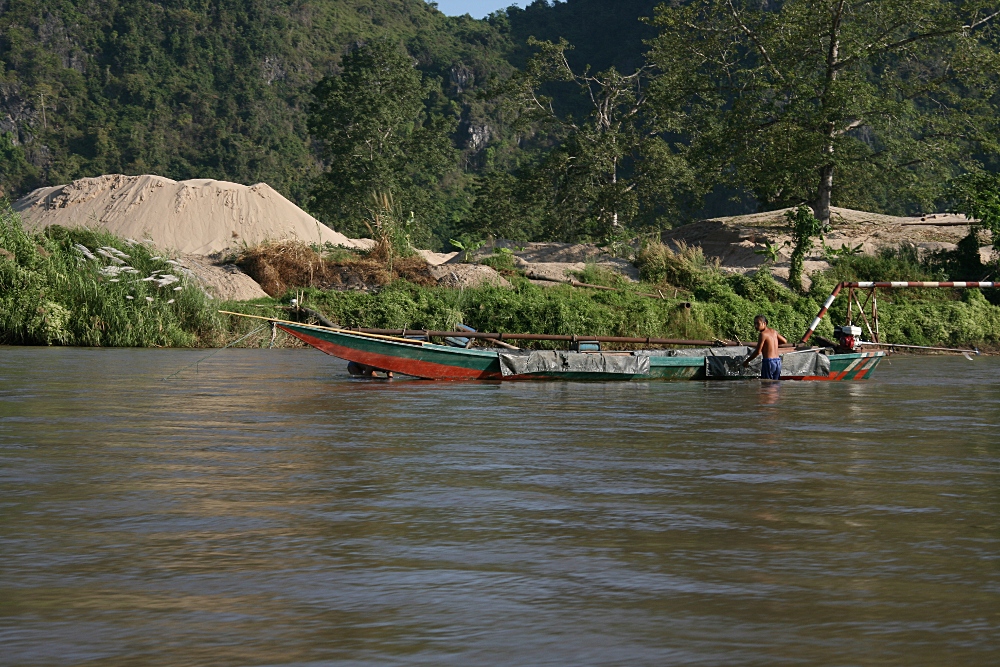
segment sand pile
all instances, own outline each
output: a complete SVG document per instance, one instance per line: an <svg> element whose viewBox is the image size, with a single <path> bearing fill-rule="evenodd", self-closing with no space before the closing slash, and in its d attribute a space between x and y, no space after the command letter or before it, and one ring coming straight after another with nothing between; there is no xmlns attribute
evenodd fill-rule
<svg viewBox="0 0 1000 667"><path fill-rule="evenodd" d="M157 248L191 255L209 255L240 247L256 245L266 240L296 240L308 243L330 243L351 248L358 247L355 242L325 226L264 183L248 186L222 181L199 179L178 182L158 176L105 175L77 180L70 184L38 189L16 202L13 207L20 213L26 229L37 230L50 225L99 227L123 238L141 240L149 239Z"/></svg>
<svg viewBox="0 0 1000 667"><path fill-rule="evenodd" d="M932 214L916 217L899 217L831 207L831 231L825 234L825 243L832 248L861 246L861 252L872 254L885 247L897 247L902 244L912 244L923 250L954 250L955 244L969 233L968 222L964 216L952 214ZM790 208L762 213L706 220L681 226L663 233L662 240L669 244L682 243L701 246L707 256L718 258L724 267L754 267L763 262L763 257L754 253L766 240L774 245L781 246L793 240L784 215ZM781 255L786 259L790 254L790 248L783 248Z"/></svg>
<svg viewBox="0 0 1000 667"><path fill-rule="evenodd" d="M234 264L217 264L204 256L192 255L184 255L177 260L181 267L188 269L194 276L207 294L213 298L225 301L239 301L266 298L268 295L254 279L244 273Z"/></svg>

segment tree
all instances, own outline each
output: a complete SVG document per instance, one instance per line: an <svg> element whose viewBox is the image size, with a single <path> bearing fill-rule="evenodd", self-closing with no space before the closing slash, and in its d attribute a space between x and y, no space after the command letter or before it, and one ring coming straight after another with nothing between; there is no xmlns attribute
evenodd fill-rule
<svg viewBox="0 0 1000 667"><path fill-rule="evenodd" d="M926 207L932 204L946 178L973 166L976 149L994 149L992 96L997 90L998 55L987 43L998 14L996 4L980 0L957 3L946 0L788 0L776 3L759 0L698 0L683 6L661 4L653 21L662 31L652 44L651 59L663 72L652 93L662 113L684 114L694 153L717 180L730 180L752 192L764 206L788 206L809 200L823 225L829 224L831 202L871 207L902 198Z"/></svg>
<svg viewBox="0 0 1000 667"><path fill-rule="evenodd" d="M524 132L537 132L548 137L550 144L542 148L542 155L534 162L515 171L515 180L506 175L494 175L479 194L492 210L483 212L491 232L526 236L541 235L569 240L608 237L622 234L639 219L651 224L690 190L685 161L660 134L653 118L646 114L646 85L651 76L650 68L644 66L625 76L613 67L595 74L586 67L581 74L572 69L566 55L571 46L564 40L557 43L528 40L539 51L504 86L503 93L508 113L513 112L513 126ZM552 98L542 93L555 85L574 87L585 101L588 111L582 120L557 112ZM526 225L516 220L530 215L534 218ZM498 219L507 211L515 220Z"/></svg>
<svg viewBox="0 0 1000 667"><path fill-rule="evenodd" d="M38 169L29 162L21 146L16 143L12 133L0 133L0 199L8 194L15 194L32 189L39 184L39 176ZM4 193L4 186L11 189L12 193Z"/></svg>
<svg viewBox="0 0 1000 667"><path fill-rule="evenodd" d="M391 193L401 209L425 216L435 204L432 192L444 174L455 167L458 156L447 135L456 128L454 118L428 108L433 82L425 83L407 53L394 42L383 39L361 45L343 58L341 74L325 78L314 88L315 101L309 117L309 129L320 145L326 168L313 193L315 209L348 235L364 232L364 215L373 193Z"/></svg>
<svg viewBox="0 0 1000 667"><path fill-rule="evenodd" d="M980 261L979 246L979 235L980 229L990 232L993 248L993 262L1000 256L1000 175L980 171L965 174L954 180L949 193L953 201L952 211L965 214L972 222L968 236L959 244L959 254L971 255L972 263L978 265Z"/></svg>
<svg viewBox="0 0 1000 667"><path fill-rule="evenodd" d="M785 217L788 221L794 241L794 245L790 260L789 277L788 282L793 289L802 291L802 274L805 258L814 245L813 238L819 235L822 231L822 224L808 207L802 205L785 213Z"/></svg>

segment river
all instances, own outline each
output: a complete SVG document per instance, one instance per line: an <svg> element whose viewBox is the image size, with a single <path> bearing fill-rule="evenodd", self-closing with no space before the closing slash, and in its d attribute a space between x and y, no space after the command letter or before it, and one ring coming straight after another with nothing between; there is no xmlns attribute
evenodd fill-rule
<svg viewBox="0 0 1000 667"><path fill-rule="evenodd" d="M0 665L220 665L945 665L1000 664L1000 358L894 357L868 383L543 383L459 384L348 379L344 363L310 350L225 350L193 367L206 351L31 348L0 347Z"/></svg>

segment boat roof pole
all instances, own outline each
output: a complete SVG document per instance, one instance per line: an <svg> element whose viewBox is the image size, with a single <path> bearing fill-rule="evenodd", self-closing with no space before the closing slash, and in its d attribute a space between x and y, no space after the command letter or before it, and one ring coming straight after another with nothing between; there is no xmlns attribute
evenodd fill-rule
<svg viewBox="0 0 1000 667"><path fill-rule="evenodd" d="M845 287L853 289L872 289L874 298L874 290L878 288L937 288L960 289L991 288L1000 287L1000 283L994 282L970 282L956 281L944 282L922 281L899 281L885 282L862 281L858 282L842 282L837 284L798 344L805 344L815 331L837 297Z"/></svg>

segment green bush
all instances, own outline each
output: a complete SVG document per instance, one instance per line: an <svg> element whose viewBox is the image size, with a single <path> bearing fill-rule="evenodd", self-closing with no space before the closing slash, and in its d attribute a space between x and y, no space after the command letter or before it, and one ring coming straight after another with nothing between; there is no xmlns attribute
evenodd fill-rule
<svg viewBox="0 0 1000 667"><path fill-rule="evenodd" d="M904 244L897 248L884 248L874 255L857 255L838 258L833 263L828 275L834 283L842 281L933 281L947 280L947 276L941 267L925 262L920 261L917 248L912 245Z"/></svg>
<svg viewBox="0 0 1000 667"><path fill-rule="evenodd" d="M484 265L489 266L499 272L512 272L516 270L515 255L511 249L502 247L497 247L492 255L487 256L478 261Z"/></svg>
<svg viewBox="0 0 1000 667"><path fill-rule="evenodd" d="M584 270L572 273L578 281L586 284L604 286L619 288L626 288L629 284L626 278L619 273L610 269L599 266L594 262L586 262Z"/></svg>

